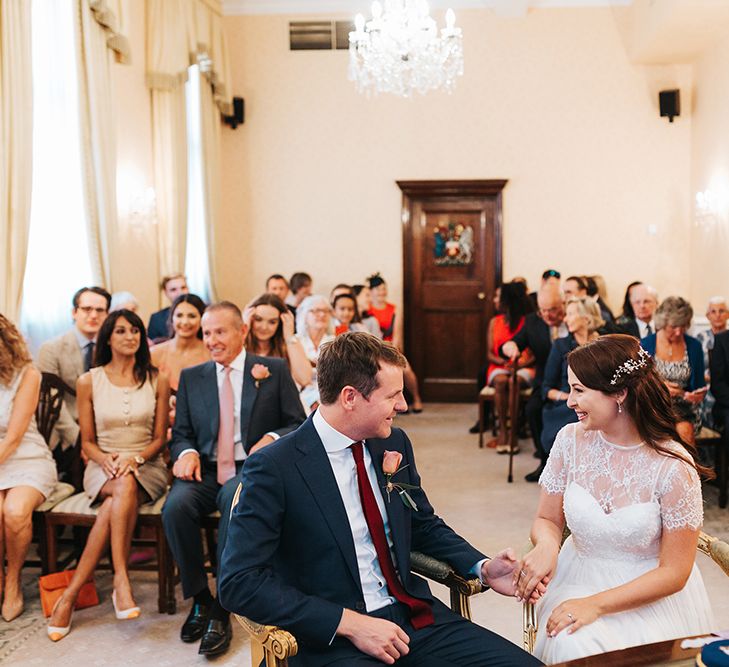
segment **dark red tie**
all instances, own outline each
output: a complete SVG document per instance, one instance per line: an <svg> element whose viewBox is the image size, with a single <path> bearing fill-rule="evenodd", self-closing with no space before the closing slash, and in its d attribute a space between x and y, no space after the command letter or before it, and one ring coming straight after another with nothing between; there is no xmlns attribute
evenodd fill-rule
<svg viewBox="0 0 729 667"><path fill-rule="evenodd" d="M409 607L411 623L415 629L420 629L434 623L434 617L431 607L426 601L413 597L406 592L395 570L385 532L383 520L378 506L365 468L362 443L358 442L350 446L356 466L358 488L365 517L383 575L390 593L395 599Z"/></svg>

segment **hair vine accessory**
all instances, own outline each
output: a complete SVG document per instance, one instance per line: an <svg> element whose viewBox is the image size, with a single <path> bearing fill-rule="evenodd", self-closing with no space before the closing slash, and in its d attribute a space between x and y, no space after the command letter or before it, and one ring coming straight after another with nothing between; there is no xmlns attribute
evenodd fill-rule
<svg viewBox="0 0 729 667"><path fill-rule="evenodd" d="M621 376L631 374L637 370L646 366L651 355L641 347L639 350L639 359L629 358L619 366L616 369L610 382L611 385L616 385Z"/></svg>

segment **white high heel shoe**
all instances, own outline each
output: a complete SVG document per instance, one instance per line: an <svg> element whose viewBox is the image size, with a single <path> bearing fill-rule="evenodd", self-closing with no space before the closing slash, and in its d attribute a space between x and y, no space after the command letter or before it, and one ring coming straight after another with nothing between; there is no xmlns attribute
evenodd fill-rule
<svg viewBox="0 0 729 667"><path fill-rule="evenodd" d="M136 606L123 610L118 610L116 602L116 593L114 589L112 592L112 601L115 614L117 620L128 620L135 619L141 615L141 611L140 607Z"/></svg>
<svg viewBox="0 0 729 667"><path fill-rule="evenodd" d="M69 634L71 627L71 623L73 612L72 610L68 626L64 627L47 625L47 633L52 642L58 642ZM52 609L51 617L52 617L61 600L60 596Z"/></svg>

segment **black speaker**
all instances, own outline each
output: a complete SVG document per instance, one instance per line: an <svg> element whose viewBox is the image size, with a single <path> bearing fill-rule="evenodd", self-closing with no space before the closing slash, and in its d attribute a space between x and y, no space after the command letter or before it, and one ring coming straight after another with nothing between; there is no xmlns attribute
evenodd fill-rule
<svg viewBox="0 0 729 667"><path fill-rule="evenodd" d="M669 117L669 122L673 122L674 117L680 116L680 90L676 89L674 90L665 90L659 92L659 99L660 117Z"/></svg>
<svg viewBox="0 0 729 667"><path fill-rule="evenodd" d="M233 114L230 116L223 116L223 121L233 129L236 129L238 125L244 123L245 108L244 103L244 99L240 97L233 97Z"/></svg>

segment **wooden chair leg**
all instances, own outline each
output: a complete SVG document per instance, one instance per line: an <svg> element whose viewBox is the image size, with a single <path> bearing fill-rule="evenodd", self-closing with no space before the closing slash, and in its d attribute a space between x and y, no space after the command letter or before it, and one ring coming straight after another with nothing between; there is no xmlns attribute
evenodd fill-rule
<svg viewBox="0 0 729 667"><path fill-rule="evenodd" d="M483 448L484 419L484 405L485 401L479 395L479 448Z"/></svg>
<svg viewBox="0 0 729 667"><path fill-rule="evenodd" d="M38 553L41 565L41 574L44 575L50 572L49 568L48 555L47 534L45 522L45 514L38 514L34 513L33 517L34 531L38 538Z"/></svg>
<svg viewBox="0 0 729 667"><path fill-rule="evenodd" d="M55 572L58 570L57 553L57 546L56 527L47 514L44 516L44 520L46 552L46 562L47 572Z"/></svg>
<svg viewBox="0 0 729 667"><path fill-rule="evenodd" d="M157 553L158 577L158 612L163 613L172 614L176 613L176 603L174 581L174 565L171 553L169 549L161 520L155 526L155 532Z"/></svg>
<svg viewBox="0 0 729 667"><path fill-rule="evenodd" d="M513 459L518 442L518 438L519 392L519 383L515 368L513 369L509 379L509 402L510 428L507 434L509 445L509 463L507 479L507 483L513 483Z"/></svg>
<svg viewBox="0 0 729 667"><path fill-rule="evenodd" d="M209 525L206 525L204 529L208 554L208 556L214 575L217 576L217 547L215 537L215 529Z"/></svg>

